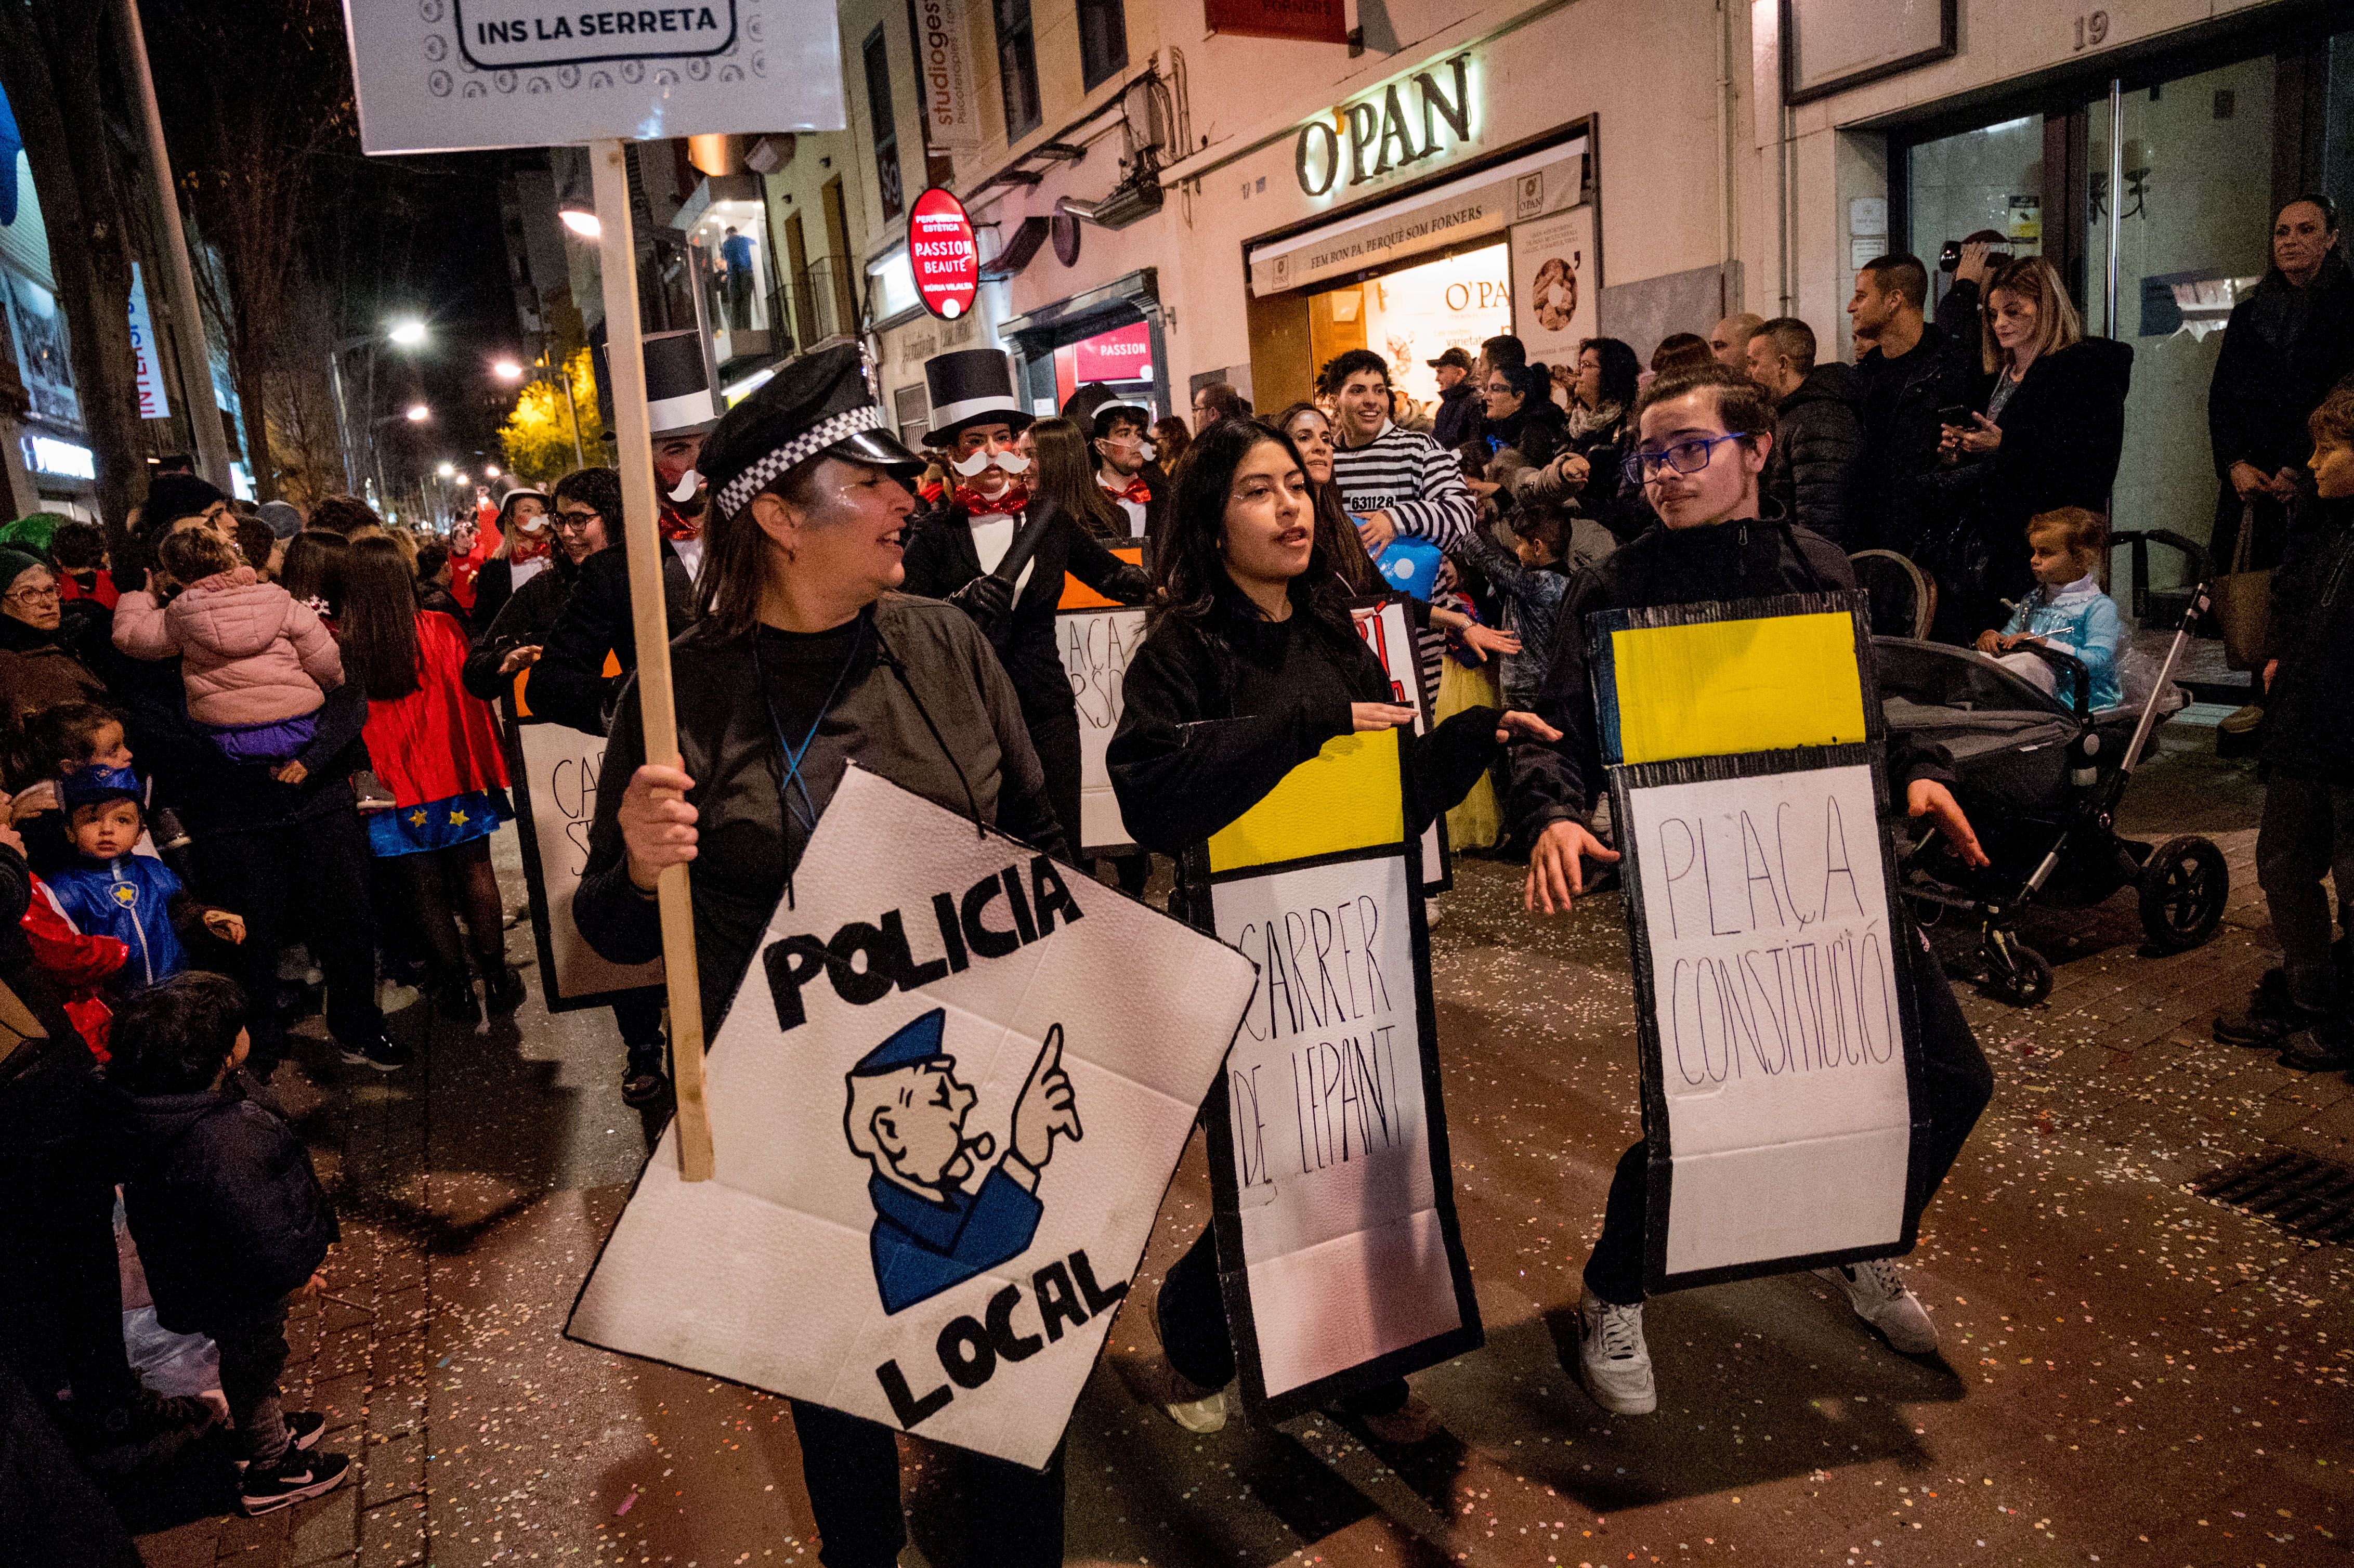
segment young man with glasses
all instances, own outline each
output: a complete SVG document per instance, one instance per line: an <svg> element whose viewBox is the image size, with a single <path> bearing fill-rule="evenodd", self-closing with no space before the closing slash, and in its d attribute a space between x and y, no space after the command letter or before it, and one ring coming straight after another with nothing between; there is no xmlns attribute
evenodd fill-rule
<svg viewBox="0 0 2354 1568"><path fill-rule="evenodd" d="M1587 863L1619 860L1588 828L1589 812L1605 788L1587 661L1586 617L1600 611L1854 589L1853 574L1839 548L1760 503L1760 481L1773 447L1771 408L1756 382L1718 365L1662 373L1637 402L1639 440L1626 461L1630 482L1640 484L1663 524L1577 576L1568 593L1536 712L1563 733L1559 742L1515 744L1511 812L1518 837L1532 846L1523 906L1532 912L1567 914L1585 890ZM1600 1235L1585 1266L1579 1317L1579 1374L1603 1407L1625 1415L1651 1413L1657 1398L1642 1324L1647 1145L1639 1141L1617 1162ZM1915 1140L1906 1213L1915 1216L1933 1195L1991 1094L1991 1075L1927 944L1903 916L1895 946L1916 990L1927 1131ZM1892 1263L1882 1260L1819 1271L1898 1351L1922 1355L1935 1349L1936 1330ZM1886 765L1911 817L1927 819L1970 864L1987 861L1949 788L1953 776L1944 754L1893 743Z"/></svg>

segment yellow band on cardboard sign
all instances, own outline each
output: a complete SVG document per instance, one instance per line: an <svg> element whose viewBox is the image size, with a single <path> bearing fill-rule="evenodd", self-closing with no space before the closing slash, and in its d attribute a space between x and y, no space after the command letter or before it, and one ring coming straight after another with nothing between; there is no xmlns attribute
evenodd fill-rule
<svg viewBox="0 0 2354 1568"><path fill-rule="evenodd" d="M1611 633L1621 754L1626 764L1861 742L1867 739L1854 619L1841 611L1619 630Z"/></svg>
<svg viewBox="0 0 2354 1568"><path fill-rule="evenodd" d="M1212 874L1404 842L1405 836L1397 730L1341 736L1326 742L1318 756L1297 766L1258 803L1208 841Z"/></svg>

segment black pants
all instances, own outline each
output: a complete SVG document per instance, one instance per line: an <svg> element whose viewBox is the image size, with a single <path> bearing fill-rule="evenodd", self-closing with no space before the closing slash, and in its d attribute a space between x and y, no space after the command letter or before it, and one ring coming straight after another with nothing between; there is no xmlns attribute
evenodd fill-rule
<svg viewBox="0 0 2354 1568"><path fill-rule="evenodd" d="M2258 877L2281 946L2291 999L2299 1007L2316 1012L2335 1012L2346 1006L2332 954L2332 901L2321 885L2326 874L2333 879L2338 910L2354 909L2354 785L2279 775L2276 770L2268 774L2256 848Z"/></svg>
<svg viewBox="0 0 2354 1568"><path fill-rule="evenodd" d="M1043 768L1047 795L1066 837L1068 857L1075 864L1081 862L1080 798L1081 794L1080 731L1076 707L1041 716L1025 713L1025 724Z"/></svg>
<svg viewBox="0 0 2354 1568"><path fill-rule="evenodd" d="M72 1387L78 1407L99 1420L129 1399L134 1386L123 1339L119 1266L112 1226L113 1175L103 1160L101 1088L95 1063L77 1036L60 1033L46 1041L27 1042L8 1055L0 1082L0 1189L9 1195L0 1205L0 1352L45 1404L64 1386Z"/></svg>
<svg viewBox="0 0 2354 1568"><path fill-rule="evenodd" d="M1927 1130L1914 1139L1907 1181L1906 1218L1914 1222L1935 1194L1992 1096L1993 1076L1937 961L1916 927L1907 920L1901 923L1905 938L1898 949L1917 998L1923 1071L1921 1090L1927 1102ZM1628 1306L1644 1301L1643 1266L1646 1230L1647 1144L1640 1141L1626 1151L1617 1167L1607 1198L1603 1230L1583 1271L1585 1288L1606 1302Z"/></svg>
<svg viewBox="0 0 2354 1568"><path fill-rule="evenodd" d="M791 1406L807 1487L821 1539L820 1561L828 1568L893 1568L907 1540L899 1488L899 1463L895 1432L880 1424L795 1399ZM1043 1472L982 1456L960 1455L957 1462L965 1465L971 1525L963 1560L973 1568L1060 1568L1065 1535L1065 1450L1059 1444Z"/></svg>
<svg viewBox="0 0 2354 1568"><path fill-rule="evenodd" d="M221 1387L236 1433L239 1457L267 1467L284 1456L290 1439L280 1398L279 1380L290 1353L284 1332L287 1309L283 1298L228 1319L205 1324L204 1330L218 1349Z"/></svg>
<svg viewBox="0 0 2354 1568"><path fill-rule="evenodd" d="M285 1053L275 1005L278 959L288 942L298 935L317 959L326 980L326 1017L338 1043L361 1048L382 1034L382 1017L376 999L375 927L370 893L372 857L357 814L345 809L268 830L206 835L193 846L198 896L244 916L248 938L238 950L240 972L235 976L247 991L252 1071L265 1079Z"/></svg>
<svg viewBox="0 0 2354 1568"><path fill-rule="evenodd" d="M664 1043L661 1014L665 1002L665 991L656 988L644 988L625 993L610 1006L627 1053L634 1055L642 1052L660 1052Z"/></svg>

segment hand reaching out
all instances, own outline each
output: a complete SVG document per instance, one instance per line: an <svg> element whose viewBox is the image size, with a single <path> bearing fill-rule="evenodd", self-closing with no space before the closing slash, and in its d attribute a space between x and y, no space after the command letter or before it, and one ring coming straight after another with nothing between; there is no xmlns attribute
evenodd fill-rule
<svg viewBox="0 0 2354 1568"><path fill-rule="evenodd" d="M206 928L214 935L234 945L241 945L246 936L246 925L241 916L225 909L208 909L203 913L202 922Z"/></svg>
<svg viewBox="0 0 2354 1568"><path fill-rule="evenodd" d="M1532 850L1523 908L1532 912L1570 914L1575 897L1584 895L1583 863L1586 859L1615 863L1621 855L1605 846L1582 824L1566 820L1552 823L1542 832Z"/></svg>
<svg viewBox="0 0 2354 1568"><path fill-rule="evenodd" d="M1410 706L1394 704L1370 703L1356 703L1352 705L1353 728L1356 733L1374 732L1412 725L1417 711Z"/></svg>
<svg viewBox="0 0 2354 1568"><path fill-rule="evenodd" d="M1488 654L1519 654L1522 650L1521 641L1516 634L1470 622L1458 633L1465 647L1472 652L1478 662L1485 663Z"/></svg>
<svg viewBox="0 0 2354 1568"><path fill-rule="evenodd" d="M1962 809L1945 785L1930 779L1914 779L1907 788L1907 815L1914 818L1927 818L1967 866L1983 867L1990 863Z"/></svg>

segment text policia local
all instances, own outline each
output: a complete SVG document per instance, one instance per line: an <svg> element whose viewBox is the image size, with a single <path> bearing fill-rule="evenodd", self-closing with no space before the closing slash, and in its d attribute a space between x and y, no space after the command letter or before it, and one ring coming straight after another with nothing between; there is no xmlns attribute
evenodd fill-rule
<svg viewBox="0 0 2354 1568"><path fill-rule="evenodd" d="M1099 1284L1084 1247L1034 1272L1031 1282L1040 1332L1023 1333L1013 1317L1023 1299L1020 1285L1007 1284L993 1296L981 1317L962 1314L948 1321L938 1336L936 1351L942 1372L953 1384L969 1391L981 1388L993 1377L1000 1364L1023 1361L1063 1336L1066 1329L1080 1327L1117 1305L1127 1295L1128 1281L1117 1279L1108 1286ZM875 1372L902 1427L910 1430L953 1402L953 1389L942 1383L921 1396L916 1394L895 1358L879 1364Z"/></svg>
<svg viewBox="0 0 2354 1568"><path fill-rule="evenodd" d="M1048 856L1033 856L1026 872L1013 864L976 883L961 894L936 893L930 903L938 939L935 957L917 959L903 910L893 909L873 921L848 921L824 940L811 933L789 937L770 945L762 954L779 1029L791 1030L806 1021L801 990L822 969L843 1001L861 1007L879 1000L896 988L908 993L970 968L975 959L1004 958L1054 932L1057 917L1068 924L1081 919L1083 913ZM991 906L1003 901L1005 926L990 923Z"/></svg>

